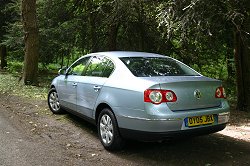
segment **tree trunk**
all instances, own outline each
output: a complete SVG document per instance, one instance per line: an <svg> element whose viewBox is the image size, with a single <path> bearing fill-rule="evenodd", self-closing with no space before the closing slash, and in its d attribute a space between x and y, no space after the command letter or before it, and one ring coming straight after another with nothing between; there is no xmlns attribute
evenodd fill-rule
<svg viewBox="0 0 250 166"><path fill-rule="evenodd" d="M25 47L25 54L24 61L23 76L24 84L27 85L33 85L37 83L38 60L38 30L36 12L36 0L22 0L21 11L22 9L22 17L23 27L25 35L24 37Z"/></svg>
<svg viewBox="0 0 250 166"><path fill-rule="evenodd" d="M88 13L88 21L90 26L89 33L91 51L94 52L98 52L99 48L98 50L97 41L97 35L95 34L97 34L96 30L97 32L96 21L96 13L94 8L94 4L93 0L87 0L86 3L86 5Z"/></svg>
<svg viewBox="0 0 250 166"><path fill-rule="evenodd" d="M236 85L235 78L236 78L235 71L235 64L233 60L234 56L232 48L233 48L235 47L231 44L232 45L227 45L227 50L225 56L226 63L227 67L227 73L228 73L226 81L227 87L231 87L229 88L227 88L226 92L229 94L234 94L236 93L235 89Z"/></svg>
<svg viewBox="0 0 250 166"><path fill-rule="evenodd" d="M119 25L117 24L112 24L111 26L110 24L109 32L108 43L109 51L113 51L117 50L117 36Z"/></svg>
<svg viewBox="0 0 250 166"><path fill-rule="evenodd" d="M234 54L235 58L237 87L237 109L239 110L246 111L250 111L250 67L249 69L250 63L250 57L249 55L250 51L248 47L249 47L250 41L249 37L245 35L238 31L236 31L235 34L235 47Z"/></svg>
<svg viewBox="0 0 250 166"><path fill-rule="evenodd" d="M7 59L6 61L7 53L6 46L2 45L0 45L0 50L1 64L1 69L3 69L7 67Z"/></svg>
<svg viewBox="0 0 250 166"><path fill-rule="evenodd" d="M147 50L149 49L148 45L150 40L147 40L147 34L145 30L146 23L145 25L144 21L146 20L146 16L145 16L146 14L144 8L144 3L141 2L143 1L138 1L138 7L137 11L138 15L138 25L140 32L139 50L142 51ZM146 48L145 46L146 43Z"/></svg>
<svg viewBox="0 0 250 166"><path fill-rule="evenodd" d="M233 83L233 79L234 80L233 78L235 77L234 69L234 65L233 67L234 63L232 61L233 56L232 53L232 49L230 48L234 48L230 46L230 47L227 48L227 51L225 57L226 58L227 70L228 73L227 82L232 83Z"/></svg>

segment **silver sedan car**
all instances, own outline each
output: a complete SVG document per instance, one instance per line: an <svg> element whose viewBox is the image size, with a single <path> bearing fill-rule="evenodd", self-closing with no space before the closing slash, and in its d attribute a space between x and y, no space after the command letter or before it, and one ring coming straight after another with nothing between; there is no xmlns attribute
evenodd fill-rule
<svg viewBox="0 0 250 166"><path fill-rule="evenodd" d="M120 149L124 144L124 139L134 139L144 141L151 141L162 140L184 136L189 136L213 133L224 129L229 119L229 106L226 98L226 94L221 81L203 76L191 68L179 61L169 57L157 54L140 52L133 52L115 51L113 52L104 52L94 53L83 56L74 62L71 66L64 70L59 70L59 75L52 81L51 88L48 94L48 103L50 110L54 113L61 113L66 110L80 116L96 125L98 129L98 135L103 146L108 150L113 150Z"/></svg>

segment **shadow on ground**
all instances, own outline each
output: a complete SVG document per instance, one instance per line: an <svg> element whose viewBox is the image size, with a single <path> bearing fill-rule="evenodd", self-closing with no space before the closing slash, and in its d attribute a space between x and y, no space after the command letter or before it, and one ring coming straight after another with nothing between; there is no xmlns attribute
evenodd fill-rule
<svg viewBox="0 0 250 166"><path fill-rule="evenodd" d="M161 143L155 142L148 142L128 141L124 149L118 152L112 152L113 155L123 160L127 161L128 165L202 165L206 166L215 165L250 165L250 143L242 141L216 133L210 135L202 136L191 138L185 138L177 140L169 140ZM96 138L98 137L96 127L92 125L73 115L69 114L67 117L71 122L78 126L83 130L91 132L92 136Z"/></svg>

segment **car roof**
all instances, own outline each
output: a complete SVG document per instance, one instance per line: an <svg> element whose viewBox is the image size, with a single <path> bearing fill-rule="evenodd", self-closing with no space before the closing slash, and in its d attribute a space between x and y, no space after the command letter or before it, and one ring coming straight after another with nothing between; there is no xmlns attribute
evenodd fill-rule
<svg viewBox="0 0 250 166"><path fill-rule="evenodd" d="M110 57L118 57L116 58L125 57L166 57L168 56L164 56L159 54L151 53L142 52L126 51L111 51L107 52L100 52L89 54L92 55L104 55Z"/></svg>

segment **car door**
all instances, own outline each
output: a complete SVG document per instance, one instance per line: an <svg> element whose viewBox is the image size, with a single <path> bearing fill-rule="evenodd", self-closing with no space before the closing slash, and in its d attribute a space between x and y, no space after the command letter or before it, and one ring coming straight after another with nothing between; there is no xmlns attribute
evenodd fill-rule
<svg viewBox="0 0 250 166"><path fill-rule="evenodd" d="M85 71L84 75L85 75L82 79L82 81L78 84L77 89L77 110L81 112L83 114L88 117L93 118L93 111L95 104L97 98L100 93L102 88L104 84L107 80L109 76L112 72L114 68L114 65L112 61L107 58L103 56L94 56L90 61Z"/></svg>
<svg viewBox="0 0 250 166"><path fill-rule="evenodd" d="M58 92L61 104L63 106L69 109L74 110L76 111L77 89L78 84L80 79L81 76L82 78L82 74L85 69L85 67L87 64L90 58L91 57L85 57L78 60L69 67L66 72L65 78L58 83L58 88L59 88Z"/></svg>

